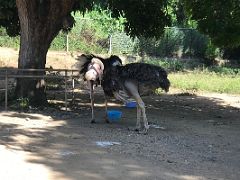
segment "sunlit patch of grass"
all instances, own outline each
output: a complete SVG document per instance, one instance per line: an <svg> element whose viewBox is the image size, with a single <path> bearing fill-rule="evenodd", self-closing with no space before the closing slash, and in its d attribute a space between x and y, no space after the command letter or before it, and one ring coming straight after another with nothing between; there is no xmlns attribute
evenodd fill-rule
<svg viewBox="0 0 240 180"><path fill-rule="evenodd" d="M205 91L212 92L225 93L236 94L240 94L240 75L233 76L227 75L221 75L214 73L199 72L199 71L196 72L192 71L194 72L182 73L184 72L172 73L169 74L169 78L171 83L171 87L184 90L195 91Z"/></svg>

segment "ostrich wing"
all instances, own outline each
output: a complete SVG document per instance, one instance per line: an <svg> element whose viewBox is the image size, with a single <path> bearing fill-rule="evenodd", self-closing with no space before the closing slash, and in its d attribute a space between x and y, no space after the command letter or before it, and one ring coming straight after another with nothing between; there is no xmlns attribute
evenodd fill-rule
<svg viewBox="0 0 240 180"><path fill-rule="evenodd" d="M103 89L106 95L111 96L112 96L116 93L113 92L120 94L120 91L125 91L126 93L127 94L131 96L131 94L125 84L126 82L134 84L138 88L139 94L144 95L146 95L154 91L155 89L160 88L165 89L163 90L168 91L170 84L170 83L167 77L167 72L162 68L158 66L151 65L142 63L131 63L133 64L128 64L124 66L119 66L113 67L109 69L105 72L103 84Z"/></svg>
<svg viewBox="0 0 240 180"><path fill-rule="evenodd" d="M123 82L127 80L131 80L136 83L139 87L140 89L143 88L147 88L150 90L154 90L160 87L166 91L168 91L169 90L170 82L167 77L167 73L162 67L143 63L133 63L131 64L127 64L126 66L118 67L117 74L119 79Z"/></svg>

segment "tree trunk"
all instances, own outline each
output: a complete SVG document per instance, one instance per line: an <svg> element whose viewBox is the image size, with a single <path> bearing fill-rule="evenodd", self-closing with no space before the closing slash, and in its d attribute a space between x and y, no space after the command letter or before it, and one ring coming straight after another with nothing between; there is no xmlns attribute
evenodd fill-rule
<svg viewBox="0 0 240 180"><path fill-rule="evenodd" d="M52 41L63 27L71 16L70 14L72 10L75 0L16 0L20 22L21 31L20 46L18 65L18 69L44 69L46 62L46 55ZM40 79L20 78L17 79L16 96L19 98L28 98L30 105L40 106L48 104L47 103L46 95L44 91L45 85L44 81ZM20 74L30 74L39 75L46 74L43 72L23 72Z"/></svg>

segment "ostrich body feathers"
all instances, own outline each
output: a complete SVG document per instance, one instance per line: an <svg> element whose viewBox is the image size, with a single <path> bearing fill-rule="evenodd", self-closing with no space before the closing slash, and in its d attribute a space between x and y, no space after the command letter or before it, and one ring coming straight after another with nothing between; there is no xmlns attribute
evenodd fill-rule
<svg viewBox="0 0 240 180"><path fill-rule="evenodd" d="M124 66L117 66L106 70L103 76L103 87L104 91L108 96L112 96L114 91L124 91L129 95L130 95L127 88L126 89L125 83L131 83L135 85L138 89L138 93L142 96L144 95L148 95L154 92L157 88L161 88L167 92L169 89L170 83L167 77L167 72L162 68L158 66L142 63L132 63Z"/></svg>

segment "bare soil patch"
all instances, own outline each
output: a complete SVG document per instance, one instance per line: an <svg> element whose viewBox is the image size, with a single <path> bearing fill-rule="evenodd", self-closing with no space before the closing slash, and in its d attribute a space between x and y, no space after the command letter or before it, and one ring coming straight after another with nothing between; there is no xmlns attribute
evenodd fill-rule
<svg viewBox="0 0 240 180"><path fill-rule="evenodd" d="M96 98L96 110L97 124L90 124L89 95L80 93L76 95L76 102L69 112L49 108L39 111L34 109L31 113L5 112L0 113L0 150L1 168L0 179L109 179L192 179L239 179L240 157L239 108L240 96L227 97L219 95L201 95L171 94L159 96L153 96L145 98L148 118L151 126L148 136L129 131L128 127L134 127L136 120L136 109L129 109L114 101L111 102L111 109L119 109L124 113L120 122L108 124L104 123L104 116L103 97L100 91ZM98 142L116 142L110 146L102 147L96 144Z"/></svg>

